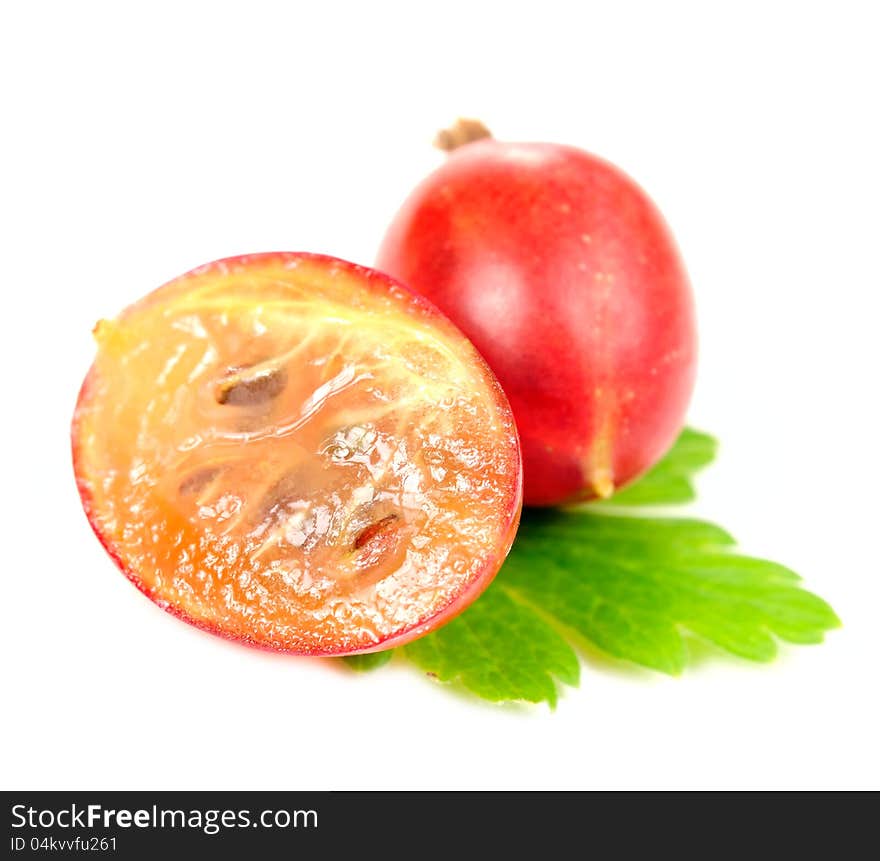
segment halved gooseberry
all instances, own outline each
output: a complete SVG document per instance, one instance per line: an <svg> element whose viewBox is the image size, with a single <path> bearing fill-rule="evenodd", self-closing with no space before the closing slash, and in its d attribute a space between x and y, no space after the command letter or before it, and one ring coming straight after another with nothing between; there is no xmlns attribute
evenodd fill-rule
<svg viewBox="0 0 880 861"><path fill-rule="evenodd" d="M197 626L255 645L302 654L350 654L398 645L432 629L467 606L494 577L513 541L521 504L520 454L513 417L500 387L470 342L437 309L380 273L331 258L305 254L278 253L228 259L203 266L163 286L95 330L99 351L80 392L72 430L75 471L85 510L98 537L125 574L156 603Z"/></svg>

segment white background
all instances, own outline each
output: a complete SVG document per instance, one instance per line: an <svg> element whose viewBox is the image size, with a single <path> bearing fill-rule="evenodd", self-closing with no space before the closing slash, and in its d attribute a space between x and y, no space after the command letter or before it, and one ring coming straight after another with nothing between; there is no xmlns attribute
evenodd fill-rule
<svg viewBox="0 0 880 861"><path fill-rule="evenodd" d="M456 3L154 3L4 3L0 24L2 265L2 477L3 788L880 787L878 689L878 444L880 240L877 31L873 3ZM490 706L438 686L404 664L361 677L327 661L271 656L223 642L162 614L114 571L82 516L69 463L68 425L78 386L93 356L90 326L161 283L203 261L240 252L283 249L323 251L369 264L388 220L411 186L442 159L429 145L435 129L461 114L480 116L503 138L552 140L580 145L617 162L655 196L679 239L698 295L703 356L690 422L721 437L723 454L701 483L699 512L731 528L747 551L786 561L835 606L846 626L818 647L790 648L769 668L713 656L678 680L596 664L585 665L581 688L566 691L557 708Z"/></svg>

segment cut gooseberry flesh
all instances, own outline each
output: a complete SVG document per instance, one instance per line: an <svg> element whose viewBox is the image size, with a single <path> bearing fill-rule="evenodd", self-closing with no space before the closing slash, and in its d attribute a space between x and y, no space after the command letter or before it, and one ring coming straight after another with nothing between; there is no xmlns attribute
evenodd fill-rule
<svg viewBox="0 0 880 861"><path fill-rule="evenodd" d="M318 255L279 253L226 259L200 268L170 282L95 329L99 351L82 387L72 425L74 463L80 495L94 531L124 573L157 604L199 627L254 645L301 654L340 655L391 647L426 633L465 608L492 580L513 542L521 505L520 446L509 406L495 378L469 341L429 303L378 272Z"/></svg>

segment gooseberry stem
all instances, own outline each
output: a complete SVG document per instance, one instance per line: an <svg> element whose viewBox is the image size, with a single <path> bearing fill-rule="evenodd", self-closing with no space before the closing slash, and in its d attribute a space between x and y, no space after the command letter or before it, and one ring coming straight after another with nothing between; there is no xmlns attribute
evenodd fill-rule
<svg viewBox="0 0 880 861"><path fill-rule="evenodd" d="M434 146L446 152L452 152L460 147L478 140L492 138L492 133L480 120L469 118L458 118L452 126L437 133L434 142Z"/></svg>

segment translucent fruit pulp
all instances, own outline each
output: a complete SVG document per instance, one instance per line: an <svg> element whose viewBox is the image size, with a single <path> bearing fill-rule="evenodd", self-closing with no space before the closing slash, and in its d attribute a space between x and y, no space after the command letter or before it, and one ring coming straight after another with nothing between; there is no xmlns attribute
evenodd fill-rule
<svg viewBox="0 0 880 861"><path fill-rule="evenodd" d="M341 655L406 641L460 610L482 590L500 566L514 536L520 505L519 449L510 409L497 383L468 341L434 309L380 274L329 258L281 253L218 262L169 283L95 330L100 349L82 390L74 419L74 454L80 491L94 529L128 576L156 602L196 624L256 645L302 653Z"/></svg>

